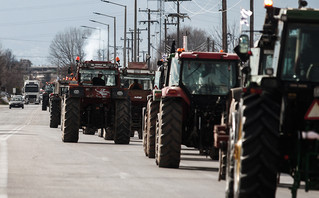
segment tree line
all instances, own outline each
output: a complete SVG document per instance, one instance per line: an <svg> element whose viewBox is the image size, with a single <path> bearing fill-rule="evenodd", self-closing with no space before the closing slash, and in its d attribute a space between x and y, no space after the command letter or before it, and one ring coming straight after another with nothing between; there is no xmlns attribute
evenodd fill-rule
<svg viewBox="0 0 319 198"><path fill-rule="evenodd" d="M31 66L31 62L27 61L21 61L23 60L18 61L13 54L11 50L7 49L4 50L0 48L0 85L1 91L10 93L11 95L13 92L13 88L16 88L16 92L17 94L21 94L21 88L23 87L24 75L27 71L27 68L30 63Z"/></svg>

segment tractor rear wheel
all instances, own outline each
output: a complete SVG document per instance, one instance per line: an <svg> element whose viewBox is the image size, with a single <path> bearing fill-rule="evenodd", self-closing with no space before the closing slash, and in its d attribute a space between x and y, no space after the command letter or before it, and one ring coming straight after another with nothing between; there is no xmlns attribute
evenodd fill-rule
<svg viewBox="0 0 319 198"><path fill-rule="evenodd" d="M238 132L238 141L235 147L236 159L234 169L234 191L235 197L244 198L256 197L265 198L274 198L275 196L277 179L277 167L279 156L278 148L279 144L279 132L280 102L280 98L277 102L275 96L264 91L261 95L257 94L251 94L242 98L239 109L239 123L242 123L238 128L243 130Z"/></svg>
<svg viewBox="0 0 319 198"><path fill-rule="evenodd" d="M177 168L179 167L181 151L181 145L183 125L183 112L182 103L179 99L173 98L163 98L160 104L160 108L158 116L158 136L156 148L157 148L156 155L156 162L159 167L173 168Z"/></svg>
<svg viewBox="0 0 319 198"><path fill-rule="evenodd" d="M80 99L78 98L65 98L65 102L63 106L64 110L62 111L65 113L63 122L62 135L62 141L65 142L78 142L79 136L80 115Z"/></svg>
<svg viewBox="0 0 319 198"><path fill-rule="evenodd" d="M151 99L150 99L147 105L147 129L146 134L147 132L146 139L147 137L146 144L146 151L149 158L155 158L155 142L156 122L157 116L159 109L159 102L155 101L154 101Z"/></svg>
<svg viewBox="0 0 319 198"><path fill-rule="evenodd" d="M50 128L57 128L60 123L61 115L61 109L60 102L59 100L55 100L51 102L50 119Z"/></svg>
<svg viewBox="0 0 319 198"><path fill-rule="evenodd" d="M130 102L127 98L126 100L117 100L115 106L115 117L114 132L115 132L114 136L114 140L115 144L129 144L130 140L131 120L131 107Z"/></svg>

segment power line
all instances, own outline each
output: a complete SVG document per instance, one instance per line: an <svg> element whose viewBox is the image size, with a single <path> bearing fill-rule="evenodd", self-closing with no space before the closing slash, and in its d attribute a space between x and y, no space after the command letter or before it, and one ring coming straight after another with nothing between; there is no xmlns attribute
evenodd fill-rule
<svg viewBox="0 0 319 198"><path fill-rule="evenodd" d="M34 10L48 8L60 7L71 6L82 6L85 2L86 6L88 4L99 4L96 2L92 3L92 1L88 0L87 0L80 2L78 0L70 3L58 4L53 4L33 6L19 7L6 8L2 8L1 7L0 12L10 12L14 11L29 10Z"/></svg>
<svg viewBox="0 0 319 198"><path fill-rule="evenodd" d="M76 16L78 17L59 18L55 18L44 20L40 20L34 21L36 20L26 21L20 21L15 23L9 22L11 23L0 23L0 24L2 27L7 26L18 26L23 25L27 26L40 24L49 23L65 22L68 21L80 21L84 20L88 18L87 14L86 16L80 17Z"/></svg>
<svg viewBox="0 0 319 198"><path fill-rule="evenodd" d="M1 38L0 36L0 40L7 40L16 41L31 42L41 42L50 43L50 41L37 40L33 40L21 39L7 38Z"/></svg>

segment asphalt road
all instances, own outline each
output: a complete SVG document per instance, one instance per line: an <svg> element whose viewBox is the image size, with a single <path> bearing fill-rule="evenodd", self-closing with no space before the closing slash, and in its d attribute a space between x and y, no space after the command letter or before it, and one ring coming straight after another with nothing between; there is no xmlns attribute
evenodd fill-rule
<svg viewBox="0 0 319 198"><path fill-rule="evenodd" d="M191 148L183 148L181 165L179 169L170 169L158 168L153 159L146 158L143 151L142 141L135 136L128 145L116 145L111 141L107 141L94 135L84 135L80 133L79 143L62 143L61 138L61 129L49 129L49 111L41 111L41 105L26 105L24 109L9 109L8 106L0 105L0 198L57 198L61 197L76 198L98 197L123 198L168 198L224 198L225 181L217 182L218 163L203 156L199 156L197 151ZM293 182L288 176L283 176L277 191L277 197L291 197L287 184ZM319 192L313 191L306 194L302 188L298 193L298 198L319 198Z"/></svg>

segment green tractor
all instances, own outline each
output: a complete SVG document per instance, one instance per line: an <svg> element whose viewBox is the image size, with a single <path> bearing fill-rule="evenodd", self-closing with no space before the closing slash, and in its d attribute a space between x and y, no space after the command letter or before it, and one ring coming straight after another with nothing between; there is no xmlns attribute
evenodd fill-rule
<svg viewBox="0 0 319 198"><path fill-rule="evenodd" d="M226 197L250 198L256 197L275 198L277 185L280 180L280 172L293 176L293 183L291 187L292 197L296 197L300 183L304 182L306 191L319 189L319 58L317 54L319 50L319 10L309 9L285 9L277 8L270 6L266 6L267 12L261 37L256 48L251 49L250 66L245 70L247 77L245 85L242 90L242 94L238 102L236 110L232 113L232 122L228 144L228 156L226 176ZM243 57L244 52L240 51L239 56Z"/></svg>

